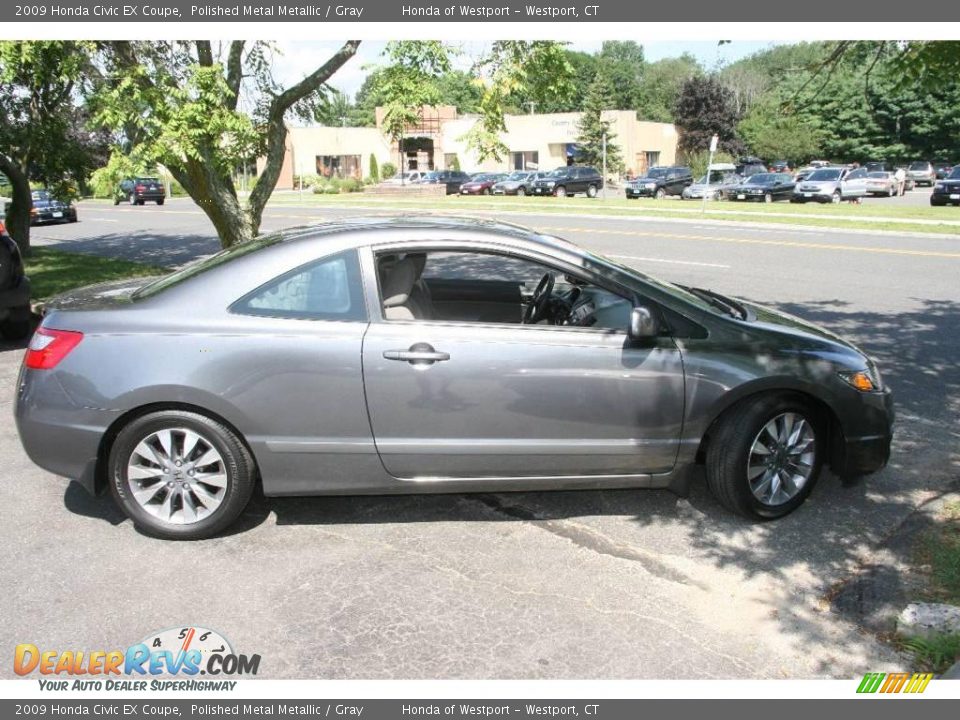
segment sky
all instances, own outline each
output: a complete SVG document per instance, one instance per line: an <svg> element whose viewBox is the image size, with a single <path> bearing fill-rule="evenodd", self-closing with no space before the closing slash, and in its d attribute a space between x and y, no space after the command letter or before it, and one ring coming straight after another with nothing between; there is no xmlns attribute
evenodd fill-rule
<svg viewBox="0 0 960 720"><path fill-rule="evenodd" d="M703 66L709 69L715 67L720 63L727 64L776 44L771 41L735 41L719 46L717 42L703 41L643 42L646 60L651 61L678 56L687 52L698 58ZM317 67L338 47L339 43L313 41L282 41L276 44L280 54L273 65L276 79L284 86L297 81ZM356 56L337 72L330 84L352 97L360 87L371 66L382 62L381 54L386 43L369 41L362 43ZM468 69L474 58L482 54L489 44L485 42L465 42L460 44L463 54L454 62L460 69ZM571 49L588 52L594 52L600 49L601 41L570 43Z"/></svg>

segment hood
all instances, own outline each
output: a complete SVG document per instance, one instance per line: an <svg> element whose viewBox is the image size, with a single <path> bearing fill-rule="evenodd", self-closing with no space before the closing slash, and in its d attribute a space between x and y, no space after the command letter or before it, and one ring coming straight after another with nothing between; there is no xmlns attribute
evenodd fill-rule
<svg viewBox="0 0 960 720"><path fill-rule="evenodd" d="M818 181L804 180L799 183L801 188L821 189L834 189L839 185L840 181L836 180L826 180Z"/></svg>
<svg viewBox="0 0 960 720"><path fill-rule="evenodd" d="M135 291L158 278L154 276L113 281L88 286L69 291L56 296L44 302L44 314L52 310L99 310L132 304L132 296Z"/></svg>
<svg viewBox="0 0 960 720"><path fill-rule="evenodd" d="M866 355L854 344L827 329L786 312L747 301L739 299L737 300L755 314L756 318L751 326L793 338L800 343L815 345L822 349L826 349L839 355L843 355L857 362L866 359Z"/></svg>
<svg viewBox="0 0 960 720"><path fill-rule="evenodd" d="M773 189L774 185L765 185L754 183L743 183L736 186L738 190L744 191L757 190L762 190L764 191Z"/></svg>

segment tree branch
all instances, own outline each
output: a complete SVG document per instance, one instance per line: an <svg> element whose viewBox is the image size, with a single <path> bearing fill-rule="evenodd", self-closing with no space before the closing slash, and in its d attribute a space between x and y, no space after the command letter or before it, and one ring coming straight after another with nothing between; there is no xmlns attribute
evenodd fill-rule
<svg viewBox="0 0 960 720"><path fill-rule="evenodd" d="M199 40L195 43L197 50L199 64L204 67L211 67L213 64L213 55L211 43L207 40Z"/></svg>
<svg viewBox="0 0 960 720"><path fill-rule="evenodd" d="M227 64L227 83L232 92L232 97L228 98L227 103L228 109L235 110L237 106L239 98L240 87L242 79L242 55L245 44L244 40L235 40L231 42Z"/></svg>

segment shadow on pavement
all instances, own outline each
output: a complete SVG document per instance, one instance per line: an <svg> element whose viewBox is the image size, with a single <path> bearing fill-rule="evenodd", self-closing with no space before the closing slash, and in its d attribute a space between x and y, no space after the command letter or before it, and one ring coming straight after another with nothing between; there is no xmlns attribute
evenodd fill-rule
<svg viewBox="0 0 960 720"><path fill-rule="evenodd" d="M200 257L218 252L221 248L218 239L213 235L157 233L146 231L136 231L133 235L127 234L104 234L73 240L42 245L46 248L67 252L84 253L166 267L176 267L192 261Z"/></svg>

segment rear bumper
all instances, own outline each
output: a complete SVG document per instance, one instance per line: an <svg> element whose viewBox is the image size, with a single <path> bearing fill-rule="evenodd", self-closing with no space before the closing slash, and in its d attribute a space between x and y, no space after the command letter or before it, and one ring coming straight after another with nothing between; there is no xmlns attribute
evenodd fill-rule
<svg viewBox="0 0 960 720"><path fill-rule="evenodd" d="M120 413L113 411L83 407L71 399L52 372L22 368L17 381L15 418L19 436L27 456L38 466L50 472L79 482L84 488L93 493L97 491L96 468L100 443L109 425Z"/></svg>

